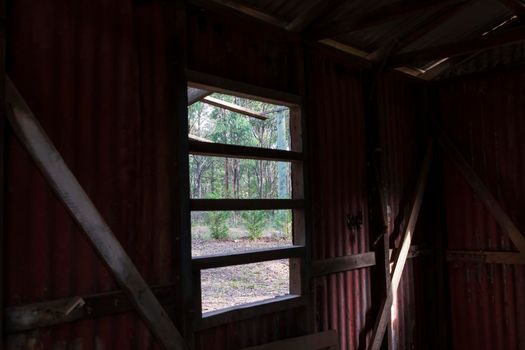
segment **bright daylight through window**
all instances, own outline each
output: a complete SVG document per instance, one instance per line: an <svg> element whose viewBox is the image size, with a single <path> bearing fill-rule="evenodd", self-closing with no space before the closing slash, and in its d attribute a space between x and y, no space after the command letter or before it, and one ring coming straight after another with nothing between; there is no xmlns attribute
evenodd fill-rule
<svg viewBox="0 0 525 350"><path fill-rule="evenodd" d="M290 294L300 294L300 256L296 250L304 245L304 228L301 138L299 109L216 92L198 87L188 87L189 169L191 204L191 228L192 256L194 267L199 265L200 290L202 314L243 304L278 298ZM239 256L240 261L232 259L232 255Z"/></svg>

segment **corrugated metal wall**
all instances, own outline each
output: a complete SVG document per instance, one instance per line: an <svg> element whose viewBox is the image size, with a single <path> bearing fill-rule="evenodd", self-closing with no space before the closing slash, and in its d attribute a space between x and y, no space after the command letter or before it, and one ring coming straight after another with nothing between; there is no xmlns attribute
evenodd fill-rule
<svg viewBox="0 0 525 350"><path fill-rule="evenodd" d="M167 119L166 58L163 18L167 10L157 6L134 7L131 1L42 1L22 0L11 3L8 47L8 72L62 155L147 281L152 284L166 283L172 279L171 235L169 224L167 153L165 128ZM57 199L19 142L10 134L7 141L6 242L6 302L11 306L71 296L90 294L119 289L86 238ZM68 324L10 337L11 349L150 349L154 343L148 331L134 312L121 315ZM135 32L141 32L144 37L136 37Z"/></svg>
<svg viewBox="0 0 525 350"><path fill-rule="evenodd" d="M444 128L457 147L520 229L525 232L525 146L522 141L525 130L525 106L523 95L525 88L525 70L520 69L456 79L442 84L440 90ZM453 344L455 349L475 348L480 349L525 349L525 266L493 265L468 262L451 262L449 266L451 309ZM511 250L515 249L452 163L445 162L446 213L448 236L448 248L455 250Z"/></svg>
<svg viewBox="0 0 525 350"><path fill-rule="evenodd" d="M365 218L367 211L364 108L363 90L360 76L343 64L320 55L313 55L309 60L308 70L309 78L308 116L312 158L312 195L314 219L313 230L313 259L326 259L346 255L368 252L368 232L366 224L359 230L350 230L346 224L346 215L355 215L361 212ZM375 316L368 313L371 305L369 269L361 269L318 278L314 281L316 325L317 330L336 329L340 337L341 349L363 349L366 344L367 333Z"/></svg>
<svg viewBox="0 0 525 350"><path fill-rule="evenodd" d="M380 132L382 171L381 171L385 188L387 207L387 226L392 246L398 247L407 224L415 188L421 167L422 159L427 146L429 116L427 112L427 96L425 84L395 73L387 73L378 80L378 111L380 122ZM421 256L407 261L394 303L392 315L393 343L395 349L430 349L425 331L432 316L424 303L425 295L424 273L428 271L431 261ZM429 237L433 232L429 226L428 211L431 203L428 199L431 194L427 190L413 240L413 244L429 243Z"/></svg>

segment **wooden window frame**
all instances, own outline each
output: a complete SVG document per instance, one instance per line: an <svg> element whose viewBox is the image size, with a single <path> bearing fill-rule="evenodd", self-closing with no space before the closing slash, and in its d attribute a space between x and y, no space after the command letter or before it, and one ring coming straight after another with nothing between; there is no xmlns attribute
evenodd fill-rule
<svg viewBox="0 0 525 350"><path fill-rule="evenodd" d="M193 300L186 313L193 330L197 331L266 314L303 306L309 303L310 240L309 227L309 206L307 186L305 147L305 123L301 96L264 88L194 71L186 70L187 86L289 107L290 113L290 151L203 142L186 138L180 142L186 142L183 148L188 150L188 155L201 155L291 162L292 194L291 199L191 199L188 192L188 204L181 206L187 209L184 217L189 223L191 211L240 210L271 210L286 209L292 211L292 228L293 246L256 250L239 253L197 257L192 257L191 253L191 225L187 225L187 232L183 232L182 249L186 250L183 276L190 276L190 281L183 280L183 289ZM238 305L206 313L202 313L201 280L201 271L207 269L275 260L289 258L290 274L290 294L252 303ZM183 129L188 130L188 117L182 119ZM182 168L189 170L189 156L180 160L187 162Z"/></svg>

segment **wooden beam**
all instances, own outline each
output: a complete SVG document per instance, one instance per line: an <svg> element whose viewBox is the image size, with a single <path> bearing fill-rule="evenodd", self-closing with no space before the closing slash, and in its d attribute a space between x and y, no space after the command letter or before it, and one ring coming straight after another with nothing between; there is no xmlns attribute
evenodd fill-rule
<svg viewBox="0 0 525 350"><path fill-rule="evenodd" d="M245 350L289 350L293 349L310 350L318 350L322 349L337 350L339 349L339 338L336 330L330 330L322 332L311 334L304 336L281 340L262 345L242 349Z"/></svg>
<svg viewBox="0 0 525 350"><path fill-rule="evenodd" d="M517 16L520 17L524 17L525 15L525 5L522 1L518 0L497 0L501 3L511 11Z"/></svg>
<svg viewBox="0 0 525 350"><path fill-rule="evenodd" d="M209 96L207 96L202 99L202 102L221 108L229 110L233 112L256 118L264 121L268 119L268 117L262 113L255 111L249 109L238 105Z"/></svg>
<svg viewBox="0 0 525 350"><path fill-rule="evenodd" d="M435 46L428 48L401 53L393 57L389 64L390 67L397 67L412 64L428 62L438 59L476 52L492 48L509 44L525 41L525 26L521 26L501 33L478 37L478 38L462 40L457 42Z"/></svg>
<svg viewBox="0 0 525 350"><path fill-rule="evenodd" d="M284 28L287 30L293 32L301 32L305 28L312 24L315 20L324 16L330 11L339 6L344 0L334 0L330 1L322 0L316 0L309 3L307 3L307 7L293 20Z"/></svg>
<svg viewBox="0 0 525 350"><path fill-rule="evenodd" d="M199 270L217 268L238 265L248 264L267 261L299 257L303 255L305 247L303 246L291 246L287 247L281 247L257 250L248 251L241 253L229 254L220 254L194 257L192 260L192 265L194 270Z"/></svg>
<svg viewBox="0 0 525 350"><path fill-rule="evenodd" d="M7 13L6 0L0 0L0 91L0 258L0 312L4 316L6 283L5 282L6 263L5 226L5 189L7 188L5 178L5 167L7 154L6 149L7 122L6 113L5 87L6 79L6 41ZM4 317L0 317L0 350L7 346L7 337L5 334L5 322Z"/></svg>
<svg viewBox="0 0 525 350"><path fill-rule="evenodd" d="M189 139L189 152L193 154L211 156L228 157L246 159L257 159L277 161L301 161L303 157L302 153L291 151L269 149L232 145L205 142Z"/></svg>
<svg viewBox="0 0 525 350"><path fill-rule="evenodd" d="M368 267L373 266L376 264L375 252L369 252L365 253L357 254L322 260L312 262L312 277L317 277L330 274Z"/></svg>
<svg viewBox="0 0 525 350"><path fill-rule="evenodd" d="M191 70L187 70L187 75L188 85L195 88L212 90L216 92L224 93L245 98L253 99L264 102L289 106L294 106L301 105L302 101L301 96L281 91L266 88L228 79L221 77L204 73Z"/></svg>
<svg viewBox="0 0 525 350"><path fill-rule="evenodd" d="M394 293L396 293L401 279L402 274L409 252L411 242L418 218L422 203L432 159L432 154L433 148L431 143L426 153L418 180L408 223L403 236L400 249L396 251L393 257L393 269L391 281L391 286L386 295L382 303L378 317L376 321L368 349L371 350L377 350L380 348L382 341L388 322Z"/></svg>
<svg viewBox="0 0 525 350"><path fill-rule="evenodd" d="M298 199L192 199L190 202L190 207L192 211L230 211L253 210L271 210L294 209L300 209L304 208L304 200Z"/></svg>
<svg viewBox="0 0 525 350"><path fill-rule="evenodd" d="M390 56L394 56L407 47L436 28L440 26L454 16L460 11L464 9L467 4L471 4L471 1L465 1L463 2L457 2L439 9L430 17L425 20L414 28L412 28L399 36L393 49L389 53ZM372 54L379 55L379 50Z"/></svg>
<svg viewBox="0 0 525 350"><path fill-rule="evenodd" d="M126 293L143 319L160 343L167 349L187 349L186 343L172 322L159 302L149 288L131 260L68 167L13 84L7 78L6 93L6 98L9 109L8 118L13 129L21 142L26 148L46 178L53 189L90 240L99 255L107 265L116 281Z"/></svg>
<svg viewBox="0 0 525 350"><path fill-rule="evenodd" d="M449 138L444 133L439 138L439 143L451 161L455 164L477 196L486 207L519 251L525 256L525 238L499 203L471 166L467 162Z"/></svg>
<svg viewBox="0 0 525 350"><path fill-rule="evenodd" d="M120 291L115 291L83 296L80 298L76 297L59 299L55 300L26 305L10 307L6 309L6 332L12 333L30 330L83 320L87 320L134 310L134 306L124 292ZM172 284L160 286L152 286L151 289L161 304L165 306L176 304L175 293L176 286ZM71 302L81 298L85 303L72 308L66 311L65 305L71 305Z"/></svg>
<svg viewBox="0 0 525 350"><path fill-rule="evenodd" d="M218 327L219 325L232 324L240 321L252 319L270 314L274 314L279 312L296 308L302 307L308 304L307 297L291 294L288 295L278 296L271 299L234 306L227 308L203 313L202 318L194 326L197 331Z"/></svg>
<svg viewBox="0 0 525 350"><path fill-rule="evenodd" d="M498 264L521 265L525 264L525 255L518 253L520 252L498 251L467 251L463 250L459 251L450 250L446 252L446 257L447 261L462 261L482 263L493 264Z"/></svg>
<svg viewBox="0 0 525 350"><path fill-rule="evenodd" d="M188 103L187 101L188 106L189 106L199 101L205 97L211 94L213 92L209 91L191 87L187 87L187 97Z"/></svg>
<svg viewBox="0 0 525 350"><path fill-rule="evenodd" d="M288 23L284 20L259 10L255 8L240 1L230 0L189 0L189 2L197 6L209 8L215 8L219 7L235 11L239 13L249 17L254 18L264 23L280 28L285 28Z"/></svg>
<svg viewBox="0 0 525 350"><path fill-rule="evenodd" d="M338 22L321 28L314 28L306 34L310 40L318 40L332 38L377 25L384 24L401 17L412 15L426 11L440 8L454 4L466 0L449 0L433 1L411 0L403 0L387 5L381 7L370 12L358 15L352 16L342 22Z"/></svg>
<svg viewBox="0 0 525 350"><path fill-rule="evenodd" d="M317 277L330 274L354 270L357 269L375 266L376 262L375 252L367 252L365 253L355 254L328 259L313 261L312 264L312 277ZM431 249L412 245L409 250L408 258L415 258L419 256L431 254ZM389 249L389 258L392 256L393 250Z"/></svg>

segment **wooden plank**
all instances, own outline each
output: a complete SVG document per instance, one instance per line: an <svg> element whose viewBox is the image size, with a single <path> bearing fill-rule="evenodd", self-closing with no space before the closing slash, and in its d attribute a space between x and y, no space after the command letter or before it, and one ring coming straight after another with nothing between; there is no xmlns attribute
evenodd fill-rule
<svg viewBox="0 0 525 350"><path fill-rule="evenodd" d="M407 52L400 53L392 58L388 65L390 67L397 67L412 64L427 62L443 58L456 56L480 51L509 44L525 41L525 26L521 26L507 31L492 35L482 36L472 39L468 39L455 42Z"/></svg>
<svg viewBox="0 0 525 350"><path fill-rule="evenodd" d="M304 208L304 200L298 199L192 199L190 202L190 209L193 211L230 211L253 210L270 210L293 209L300 209Z"/></svg>
<svg viewBox="0 0 525 350"><path fill-rule="evenodd" d="M294 106L301 105L302 99L300 96L276 90L261 87L216 76L191 70L187 70L188 85L192 87L206 90L207 89L218 92L269 103L290 106Z"/></svg>
<svg viewBox="0 0 525 350"><path fill-rule="evenodd" d="M84 302L84 304L66 311L64 307L79 297L66 298L26 305L11 307L7 308L6 313L6 332L12 333L46 327L83 320L87 320L96 318L125 312L134 310L134 306L124 292L120 291L116 291L84 296L80 297ZM175 293L176 286L172 284L160 286L152 286L151 289L161 304L165 306L176 304Z"/></svg>
<svg viewBox="0 0 525 350"><path fill-rule="evenodd" d="M345 256L317 261L312 262L312 276L317 277L330 274L358 269L373 266L376 264L375 252L367 252L369 253L364 253Z"/></svg>
<svg viewBox="0 0 525 350"><path fill-rule="evenodd" d="M300 350L339 349L339 338L336 330L329 330L323 332L311 334L305 336L286 339L262 345L246 348L243 350L290 350L295 349Z"/></svg>
<svg viewBox="0 0 525 350"><path fill-rule="evenodd" d="M281 311L302 307L307 305L307 300L305 297L291 294L289 295L279 296L271 299L250 303L210 312L203 313L203 318L197 322L195 326L198 331L217 327L218 326L255 318L270 314L277 313Z"/></svg>
<svg viewBox="0 0 525 350"><path fill-rule="evenodd" d="M321 28L314 28L306 34L310 40L320 40L335 37L370 27L387 23L401 17L412 15L426 11L436 9L454 4L466 0L451 0L431 1L409 0L395 2L381 7L366 13L347 17L344 21L337 22Z"/></svg>
<svg viewBox="0 0 525 350"><path fill-rule="evenodd" d="M483 263L492 264L498 264L521 265L525 264L525 256L518 252L500 251L480 251L450 250L446 252L446 261L462 261Z"/></svg>
<svg viewBox="0 0 525 350"><path fill-rule="evenodd" d="M193 269L196 270L208 269L238 265L290 258L299 257L304 253L304 246L290 246L288 247L281 247L257 250L248 251L240 253L230 254L220 254L194 257L192 260Z"/></svg>
<svg viewBox="0 0 525 350"><path fill-rule="evenodd" d="M26 148L60 199L89 238L97 252L109 268L117 282L133 303L136 309L157 339L167 349L188 349L184 340L169 318L161 305L147 285L131 260L68 167L13 84L7 78L6 93L6 98L10 111L8 117L13 129L22 143Z"/></svg>
<svg viewBox="0 0 525 350"><path fill-rule="evenodd" d="M187 87L187 105L189 106L201 100L205 97L213 93L210 91L200 89L191 87Z"/></svg>
<svg viewBox="0 0 525 350"><path fill-rule="evenodd" d="M259 119L264 121L268 119L268 117L262 113L255 111L249 109L238 105L209 96L207 96L202 99L202 102L221 108L226 109L230 111Z"/></svg>
<svg viewBox="0 0 525 350"><path fill-rule="evenodd" d="M379 314L376 321L368 349L372 350L376 350L380 349L384 334L389 322L389 318L393 294L396 293L408 255L413 234L418 218L422 203L427 181L432 158L432 154L433 148L431 143L426 153L421 172L419 176L408 223L403 236L401 246L399 250L395 252L393 259L393 269L390 288L382 303Z"/></svg>
<svg viewBox="0 0 525 350"><path fill-rule="evenodd" d="M268 149L255 147L251 147L213 143L202 142L195 140L189 140L189 153L199 155L214 156L235 158L248 159L256 159L278 161L300 161L304 159L302 153L291 151Z"/></svg>
<svg viewBox="0 0 525 350"><path fill-rule="evenodd" d="M5 292L5 265L6 261L5 256L5 196L5 190L6 186L5 179L5 163L7 154L6 149L6 144L7 124L6 117L5 84L6 74L5 70L6 66L6 42L7 12L5 0L0 0L0 90L0 258L0 311L4 316L5 300L4 294ZM5 321L4 317L0 317L0 349L4 349L7 344L7 337L5 334Z"/></svg>
<svg viewBox="0 0 525 350"><path fill-rule="evenodd" d="M521 253L521 254L525 255L525 238L487 187L457 149L450 139L444 133L439 138L439 143L452 162L453 162L462 174L477 196L487 208L510 239Z"/></svg>

